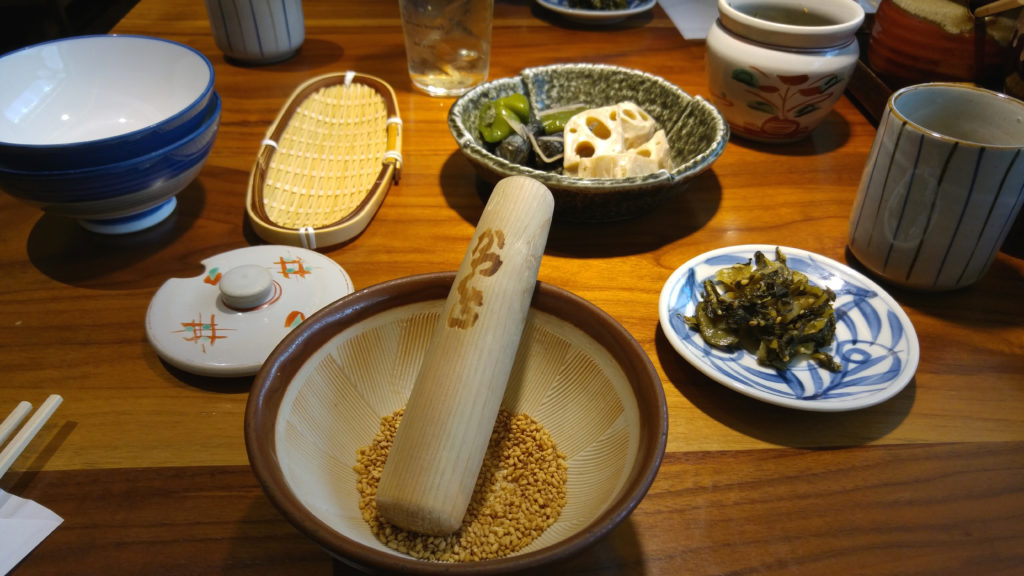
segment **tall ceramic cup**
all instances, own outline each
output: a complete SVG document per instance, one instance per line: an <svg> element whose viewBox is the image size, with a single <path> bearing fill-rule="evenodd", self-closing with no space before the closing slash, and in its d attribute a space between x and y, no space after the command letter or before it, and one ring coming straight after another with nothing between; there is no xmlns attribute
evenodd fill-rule
<svg viewBox="0 0 1024 576"><path fill-rule="evenodd" d="M706 59L710 98L729 123L733 134L762 142L790 142L804 138L824 119L841 96L857 63L859 51L855 34L865 18L863 9L853 0L718 0L719 17L709 31L706 41Z"/></svg>
<svg viewBox="0 0 1024 576"><path fill-rule="evenodd" d="M493 0L399 0L410 78L415 87L433 96L451 97L460 95L488 78L493 12Z"/></svg>
<svg viewBox="0 0 1024 576"><path fill-rule="evenodd" d="M862 178L849 223L849 250L870 271L895 284L923 290L949 290L968 286L982 277L992 263L1024 201L1024 102L968 84L933 83L910 86L894 93L887 102Z"/></svg>
<svg viewBox="0 0 1024 576"><path fill-rule="evenodd" d="M304 18L301 0L205 0L212 32L216 43L228 60L245 65L265 65L283 61L295 55L303 43L305 34Z"/></svg>

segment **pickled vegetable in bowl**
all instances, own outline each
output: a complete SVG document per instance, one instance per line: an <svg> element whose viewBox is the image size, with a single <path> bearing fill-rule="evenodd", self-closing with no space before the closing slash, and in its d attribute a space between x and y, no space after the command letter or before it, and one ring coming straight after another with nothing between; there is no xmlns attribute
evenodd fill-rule
<svg viewBox="0 0 1024 576"><path fill-rule="evenodd" d="M583 178L621 178L651 174L660 170L672 171L670 151L664 130L642 109L633 102L627 101L599 108L589 108L582 104L573 104L555 109L539 110L531 108L525 96L517 93L486 102L482 105L477 126L481 137L489 146L489 150L506 161Z"/></svg>

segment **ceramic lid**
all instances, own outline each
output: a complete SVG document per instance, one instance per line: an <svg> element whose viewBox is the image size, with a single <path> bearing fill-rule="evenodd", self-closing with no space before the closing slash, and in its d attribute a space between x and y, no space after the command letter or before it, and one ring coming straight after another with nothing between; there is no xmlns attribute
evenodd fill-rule
<svg viewBox="0 0 1024 576"><path fill-rule="evenodd" d="M271 352L286 334L319 309L353 291L352 282L343 268L328 257L308 249L287 246L261 245L232 250L204 260L205 273L193 278L173 278L164 283L151 300L146 319L147 337L160 357L173 366L192 373L221 377L249 376L255 374Z"/></svg>

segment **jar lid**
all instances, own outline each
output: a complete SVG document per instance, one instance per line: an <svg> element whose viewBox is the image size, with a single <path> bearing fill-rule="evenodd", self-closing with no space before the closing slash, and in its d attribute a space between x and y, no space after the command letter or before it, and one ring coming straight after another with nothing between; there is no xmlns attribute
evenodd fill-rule
<svg viewBox="0 0 1024 576"><path fill-rule="evenodd" d="M146 317L146 329L149 342L164 361L184 371L207 376L232 377L254 375L285 335L316 311L353 291L352 282L343 268L324 254L302 248L272 245L261 245L232 250L204 260L205 273L193 278L171 278L162 285L151 300Z"/></svg>
<svg viewBox="0 0 1024 576"><path fill-rule="evenodd" d="M751 41L774 46L799 49L822 49L844 46L853 40L865 17L863 8L856 2L849 0L818 0L811 2L800 0L718 0L719 21L727 30Z"/></svg>

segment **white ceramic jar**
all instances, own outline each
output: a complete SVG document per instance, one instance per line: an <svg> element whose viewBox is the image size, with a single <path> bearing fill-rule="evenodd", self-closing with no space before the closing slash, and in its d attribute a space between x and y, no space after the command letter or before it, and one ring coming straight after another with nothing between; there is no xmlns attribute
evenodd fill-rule
<svg viewBox="0 0 1024 576"><path fill-rule="evenodd" d="M767 142L790 142L804 138L820 123L843 93L858 60L859 50L855 35L864 20L864 11L854 0L718 0L719 18L712 26L706 40L707 65L710 99L728 120L733 133L752 140Z"/></svg>

